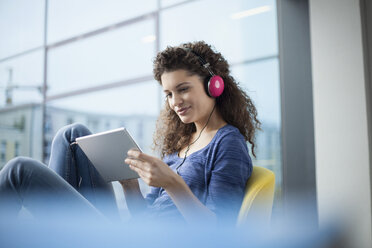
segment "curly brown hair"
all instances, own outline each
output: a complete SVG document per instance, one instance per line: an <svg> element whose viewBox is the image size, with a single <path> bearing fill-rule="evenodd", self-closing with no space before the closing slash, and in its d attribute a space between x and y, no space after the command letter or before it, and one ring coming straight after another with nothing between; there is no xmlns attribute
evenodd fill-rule
<svg viewBox="0 0 372 248"><path fill-rule="evenodd" d="M219 111L223 119L228 123L238 128L240 132L251 145L252 156L256 157L255 150L255 136L256 130L260 128L261 123L257 118L257 111L255 106L249 96L243 91L230 74L229 65L222 55L211 48L211 46L202 41L186 43L176 47L172 47L168 46L164 51L158 53L154 61L153 68L154 77L161 85L161 75L166 72L172 72L181 69L188 71L192 75L197 75L206 80L210 78L210 73L202 66L198 55L202 57L209 65L214 74L222 77L224 81L225 87L222 95L216 98L216 107ZM194 123L184 124L175 112L170 107L167 101L164 108L161 112L157 121L157 125L154 137L154 150L160 151L162 158L167 155L177 152L189 144L192 132L196 132L196 128Z"/></svg>

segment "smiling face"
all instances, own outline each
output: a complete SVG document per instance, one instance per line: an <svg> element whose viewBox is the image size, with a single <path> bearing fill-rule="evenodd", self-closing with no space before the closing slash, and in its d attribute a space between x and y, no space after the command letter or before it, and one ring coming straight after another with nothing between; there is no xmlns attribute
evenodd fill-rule
<svg viewBox="0 0 372 248"><path fill-rule="evenodd" d="M166 72L161 75L161 80L162 86L167 98L170 108L175 111L183 123L201 122L205 122L208 118L215 103L215 99L209 97L205 92L202 80L198 75L191 75L185 70L178 70L171 72Z"/></svg>

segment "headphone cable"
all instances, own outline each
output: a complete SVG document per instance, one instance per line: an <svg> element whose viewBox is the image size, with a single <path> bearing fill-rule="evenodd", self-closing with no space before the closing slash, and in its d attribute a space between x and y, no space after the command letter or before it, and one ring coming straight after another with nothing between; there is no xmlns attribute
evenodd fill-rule
<svg viewBox="0 0 372 248"><path fill-rule="evenodd" d="M203 131L206 127L207 126L212 115L215 109L216 105L217 104L215 104L210 114L206 123L200 132L198 137L191 143L188 146L185 152L185 155L183 160L180 165L179 164L176 168L177 175L178 173L178 169L182 166L186 159L188 151L189 151L191 145L193 144L200 138Z"/></svg>

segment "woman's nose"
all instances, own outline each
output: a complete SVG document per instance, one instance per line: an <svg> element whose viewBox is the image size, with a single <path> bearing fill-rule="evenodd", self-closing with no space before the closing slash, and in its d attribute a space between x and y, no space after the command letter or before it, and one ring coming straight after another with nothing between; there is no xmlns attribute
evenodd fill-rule
<svg viewBox="0 0 372 248"><path fill-rule="evenodd" d="M176 107L176 106L180 106L183 102L182 96L181 98L180 96L175 94L172 99L172 105Z"/></svg>

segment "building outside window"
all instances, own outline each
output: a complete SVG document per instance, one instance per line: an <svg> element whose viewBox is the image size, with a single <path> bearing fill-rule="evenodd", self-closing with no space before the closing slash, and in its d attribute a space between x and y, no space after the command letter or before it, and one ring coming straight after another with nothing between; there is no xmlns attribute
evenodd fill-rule
<svg viewBox="0 0 372 248"><path fill-rule="evenodd" d="M0 158L1 162L5 162L6 160L6 152L7 148L6 150L7 142L5 141L1 141L0 152Z"/></svg>
<svg viewBox="0 0 372 248"><path fill-rule="evenodd" d="M15 157L20 155L20 146L19 142L16 141L14 144L14 155Z"/></svg>

